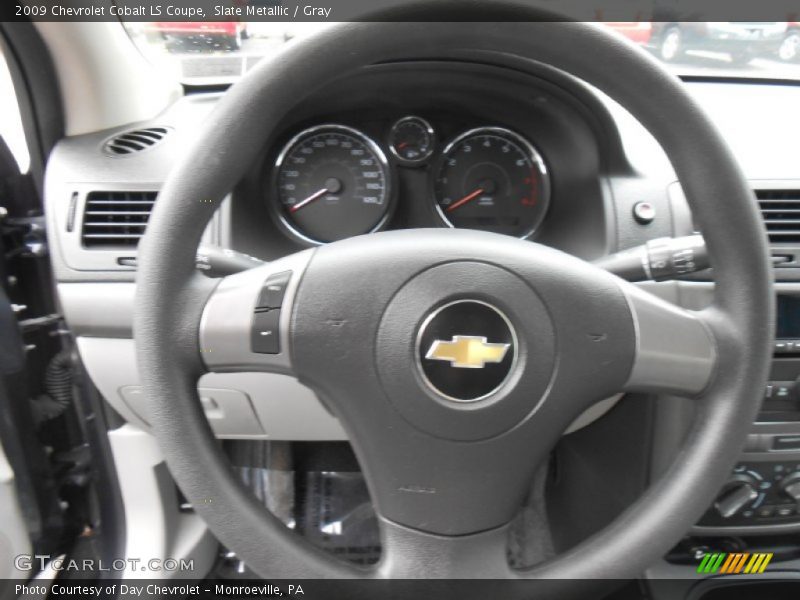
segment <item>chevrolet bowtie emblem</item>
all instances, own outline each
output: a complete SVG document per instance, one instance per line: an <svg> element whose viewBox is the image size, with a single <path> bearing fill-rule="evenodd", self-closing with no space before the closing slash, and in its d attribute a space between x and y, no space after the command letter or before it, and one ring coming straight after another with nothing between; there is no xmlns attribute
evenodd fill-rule
<svg viewBox="0 0 800 600"><path fill-rule="evenodd" d="M425 359L449 361L451 366L459 368L483 368L486 363L501 363L511 345L507 343L488 343L486 337L456 335L449 341L435 340L426 354Z"/></svg>

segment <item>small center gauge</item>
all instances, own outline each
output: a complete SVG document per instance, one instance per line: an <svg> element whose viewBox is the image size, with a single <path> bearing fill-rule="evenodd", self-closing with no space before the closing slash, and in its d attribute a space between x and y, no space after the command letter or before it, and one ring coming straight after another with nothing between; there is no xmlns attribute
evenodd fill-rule
<svg viewBox="0 0 800 600"><path fill-rule="evenodd" d="M427 160L433 152L435 144L435 133L431 125L425 120L416 116L408 116L399 120L392 126L389 137L389 146L395 157L405 164L418 164Z"/></svg>

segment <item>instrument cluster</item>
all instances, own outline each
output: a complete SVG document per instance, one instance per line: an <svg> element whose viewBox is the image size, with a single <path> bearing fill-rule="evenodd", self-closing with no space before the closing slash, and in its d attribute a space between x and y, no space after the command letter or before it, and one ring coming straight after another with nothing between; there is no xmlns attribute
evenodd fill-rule
<svg viewBox="0 0 800 600"><path fill-rule="evenodd" d="M510 129L498 126L472 127L443 140L430 121L412 114L395 120L380 141L351 126L335 123L316 125L301 131L288 140L277 155L271 177L270 210L287 235L305 244L318 245L377 231L386 227L397 205L398 169L424 169L428 181L426 197L438 226L477 229L525 238L534 236L546 215L550 201L551 185L545 158L529 139Z"/></svg>

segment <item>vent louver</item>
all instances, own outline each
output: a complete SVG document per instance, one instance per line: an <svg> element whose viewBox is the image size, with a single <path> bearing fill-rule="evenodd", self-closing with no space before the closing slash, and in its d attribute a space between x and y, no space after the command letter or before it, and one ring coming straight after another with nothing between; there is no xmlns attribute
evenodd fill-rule
<svg viewBox="0 0 800 600"><path fill-rule="evenodd" d="M132 130L116 135L105 142L103 148L106 153L115 156L128 156L152 148L163 140L170 130L164 127L152 127Z"/></svg>
<svg viewBox="0 0 800 600"><path fill-rule="evenodd" d="M756 195L771 243L800 243L800 190L756 190Z"/></svg>
<svg viewBox="0 0 800 600"><path fill-rule="evenodd" d="M83 245L88 248L113 247L135 248L144 232L158 192L90 192L86 197L81 237Z"/></svg>

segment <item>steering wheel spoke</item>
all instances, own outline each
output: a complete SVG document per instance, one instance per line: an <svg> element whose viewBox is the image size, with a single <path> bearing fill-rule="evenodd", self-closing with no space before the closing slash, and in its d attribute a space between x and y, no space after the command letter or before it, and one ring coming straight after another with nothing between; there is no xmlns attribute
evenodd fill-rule
<svg viewBox="0 0 800 600"><path fill-rule="evenodd" d="M702 312L685 310L633 285L625 283L622 287L628 299L636 331L636 346L634 360L629 379L625 385L625 391L665 393L687 396L699 396L710 384L717 368L718 359L717 342L712 328Z"/></svg>
<svg viewBox="0 0 800 600"><path fill-rule="evenodd" d="M507 561L508 526L504 526L466 536L446 536L432 534L400 525L381 517L383 547L381 560L376 569L376 576L391 578L415 578L434 579L438 578L469 579L509 578L515 576Z"/></svg>
<svg viewBox="0 0 800 600"><path fill-rule="evenodd" d="M208 298L201 317L199 329L200 353L208 370L215 372L268 372L291 373L290 344L291 315L298 283L313 252L309 250L288 256L277 261L224 277Z"/></svg>

